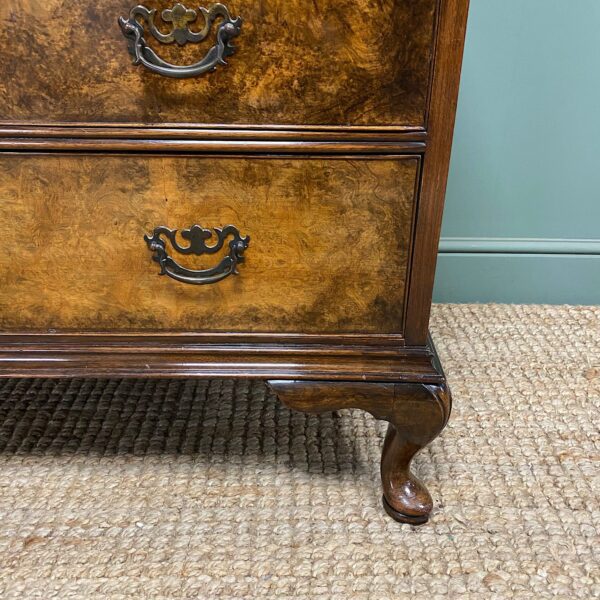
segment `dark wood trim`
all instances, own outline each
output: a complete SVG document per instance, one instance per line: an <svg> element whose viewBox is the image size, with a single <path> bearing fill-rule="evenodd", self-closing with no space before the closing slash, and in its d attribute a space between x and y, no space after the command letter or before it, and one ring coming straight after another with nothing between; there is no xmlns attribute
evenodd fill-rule
<svg viewBox="0 0 600 600"><path fill-rule="evenodd" d="M166 130L182 130L191 131L196 130L229 132L233 135L237 132L262 132L266 135L271 135L281 132L296 132L300 133L323 132L331 138L331 134L360 134L372 132L379 134L384 133L408 135L412 134L416 135L425 134L425 128L420 126L384 125L359 126L345 125L308 125L238 124L174 123L169 122L157 123L91 122L87 121L75 122L28 122L8 120L0 120L0 128L57 128L134 130L138 129L147 131Z"/></svg>
<svg viewBox="0 0 600 600"><path fill-rule="evenodd" d="M425 142L385 142L331 141L237 140L141 139L89 139L67 138L0 138L0 151L67 152L83 152L87 153L104 152L119 152L160 153L171 152L184 153L188 152L199 153L272 153L295 154L348 154L361 153L388 154L423 153L425 149Z"/></svg>
<svg viewBox="0 0 600 600"><path fill-rule="evenodd" d="M390 132L356 131L345 129L331 131L327 130L293 129L280 130L268 129L221 129L212 127L208 128L191 128L182 126L160 127L96 126L89 125L85 126L50 125L42 126L27 124L25 125L0 125L0 138L83 139L120 139L124 140L135 139L174 140L181 139L190 141L219 140L244 141L276 140L299 141L352 141L403 142L424 142L427 138L426 131L404 132Z"/></svg>
<svg viewBox="0 0 600 600"><path fill-rule="evenodd" d="M225 153L211 152L176 152L178 158L211 158L230 159L250 157L254 160L271 160L284 159L292 157L296 160L314 160L315 153L291 153L287 152L271 153L251 153L229 152ZM400 153L384 154L380 153L374 154L332 153L318 154L319 159L375 161L380 160L398 160L409 159L421 161L423 156L421 153L410 154L405 151ZM0 150L0 156L62 156L67 157L81 155L76 151L50 151L40 150L36 151L22 150ZM137 157L148 156L149 153L141 151L131 152L123 152L102 150L95 152L86 152L85 155L102 156L122 156ZM151 156L160 157L169 157L169 152L153 152Z"/></svg>
<svg viewBox="0 0 600 600"><path fill-rule="evenodd" d="M12 340L6 335L0 341L0 376L5 377L205 377L363 381L441 383L444 378L434 361L433 349L427 347L416 349L323 344L319 346L284 343L227 344L191 343L187 340L141 336L122 336L118 339L107 340L105 336L50 336L25 338L15 335Z"/></svg>
<svg viewBox="0 0 600 600"><path fill-rule="evenodd" d="M427 151L422 165L423 173L415 227L415 238L409 286L409 301L406 314L406 340L408 345L426 345L429 319L442 217L454 126L469 0L447 0L442 3L435 58L433 83L429 115Z"/></svg>
<svg viewBox="0 0 600 600"><path fill-rule="evenodd" d="M216 346L232 344L243 346L289 344L316 348L323 347L327 353L333 345L341 353L346 345L366 350L375 348L379 352L387 352L390 348L395 352L405 346L403 336L394 334L305 334L267 333L229 333L207 332L199 333L174 331L162 332L80 332L12 331L10 332L0 332L0 346L18 344L22 347L35 346L39 343L45 344L64 343L70 344L91 343L107 345L133 345L139 342L161 345L166 344L183 344L187 347L197 345L212 345ZM416 349L416 354L420 353L422 349ZM286 351L283 345L281 351Z"/></svg>

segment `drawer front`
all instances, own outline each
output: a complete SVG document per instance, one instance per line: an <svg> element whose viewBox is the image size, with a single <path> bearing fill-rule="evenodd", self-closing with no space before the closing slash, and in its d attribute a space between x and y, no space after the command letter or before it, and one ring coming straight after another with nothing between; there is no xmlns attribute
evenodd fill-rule
<svg viewBox="0 0 600 600"><path fill-rule="evenodd" d="M0 157L0 234L4 244L0 259L0 331L162 331L401 334L416 185L420 161L419 157L293 158L245 158L26 155ZM250 236L237 269L240 274L229 274L235 236L231 233L219 252L192 254L179 252L164 233L153 238L156 227L178 228L175 242L183 249L191 244L181 237L181 230L195 225L207 228L235 226L241 237ZM149 248L156 239L176 265L196 273L191 278L207 279L206 270L218 271L221 280L207 284L173 278L174 268L167 266L167 274L159 276L161 265L151 259L161 253ZM206 244L212 245L218 235L214 232Z"/></svg>
<svg viewBox="0 0 600 600"><path fill-rule="evenodd" d="M173 0L2 0L0 7L0 98L0 121L22 123L84 122L154 124L158 123L394 126L421 128L425 123L434 33L438 0L321 0L318 4L295 0L233 0L225 2L232 18L243 18L240 34L231 40L236 52L214 70L183 80L152 73L142 65L134 66L117 18L127 17L136 3L157 11L155 21L162 34L174 29L172 12L168 23L161 20L162 10L175 7ZM155 40L146 27L144 40L159 57L179 67L200 62L215 43L220 19L215 21L207 38L199 43L166 43ZM197 33L202 16L188 25Z"/></svg>

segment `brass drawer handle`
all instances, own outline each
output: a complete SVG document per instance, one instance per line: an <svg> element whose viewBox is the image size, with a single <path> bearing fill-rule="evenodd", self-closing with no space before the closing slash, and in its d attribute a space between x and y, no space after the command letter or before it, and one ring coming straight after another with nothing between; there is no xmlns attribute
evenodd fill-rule
<svg viewBox="0 0 600 600"><path fill-rule="evenodd" d="M199 225L194 225L181 231L181 237L189 242L189 246L180 246L176 239L177 229L171 229L165 226L160 226L155 228L152 235L145 234L144 238L150 250L154 253L153 260L159 264L161 268L159 275L166 275L180 282L198 285L215 283L233 274L238 274L237 265L244 261L244 252L247 248L250 240L249 236L242 237L235 226L229 225L223 228L214 228L217 238L215 245L209 246L205 243L214 236L210 229L205 229ZM175 250L181 254L190 255L214 254L222 248L226 239L231 236L229 243L229 254L214 268L202 270L191 270L180 265L168 255L165 240L160 236L165 236Z"/></svg>
<svg viewBox="0 0 600 600"><path fill-rule="evenodd" d="M197 20L198 11L186 8L183 4L177 3L170 9L163 10L161 16L163 21L172 24L170 33L162 33L155 25L156 9L149 9L140 4L130 10L129 18L119 17L118 22L123 34L127 41L129 54L133 57L133 65L142 65L154 73L173 78L185 78L197 76L216 69L217 65L226 65L224 58L233 54L235 49L230 41L241 33L242 20L240 17L232 18L226 6L220 3L214 4L208 9L202 7L198 9L204 19L204 26L201 31L192 31L189 26ZM219 17L223 18L216 30L216 42L199 62L185 66L173 65L161 59L148 45L144 37L144 27L136 17L141 18L147 25L152 36L161 43L168 44L175 42L180 45L184 45L188 42L199 43L207 37L215 20Z"/></svg>

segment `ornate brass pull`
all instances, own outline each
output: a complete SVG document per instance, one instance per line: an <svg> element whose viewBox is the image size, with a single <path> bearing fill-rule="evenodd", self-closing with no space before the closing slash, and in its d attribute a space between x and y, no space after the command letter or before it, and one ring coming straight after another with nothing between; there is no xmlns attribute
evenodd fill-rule
<svg viewBox="0 0 600 600"><path fill-rule="evenodd" d="M249 236L242 237L235 226L229 225L223 228L213 228L218 237L214 246L207 246L206 242L213 236L213 232L198 225L194 225L181 231L181 237L189 242L189 246L180 246L176 239L177 230L162 226L156 227L151 236L147 234L143 236L149 248L154 253L153 260L159 264L161 268L159 275L166 275L180 282L198 285L215 283L233 274L238 274L237 265L244 260L243 252L247 249L250 240ZM229 254L214 268L202 270L191 270L180 265L168 255L165 240L160 236L165 236L175 250L181 254L188 255L214 254L222 248L226 239L231 236L229 243Z"/></svg>
<svg viewBox="0 0 600 600"><path fill-rule="evenodd" d="M149 9L140 4L130 10L129 18L119 17L118 22L123 34L127 41L129 54L133 57L133 65L142 65L151 71L167 77L178 78L193 77L216 69L217 65L226 65L224 58L233 54L235 49L230 41L241 33L242 20L240 17L232 18L226 6L219 3L213 5L208 9L202 7L198 9L204 18L204 26L201 31L193 32L189 26L197 20L198 11L186 8L182 3L176 3L173 8L162 11L161 16L163 21L172 24L171 31L163 34L155 25L156 9ZM144 37L144 27L137 18L139 17L144 21L153 37L161 43L170 44L174 42L182 46L189 42L198 43L204 40L209 33L214 22L221 16L222 20L217 27L216 42L201 60L191 65L179 66L171 64L161 59L148 45Z"/></svg>

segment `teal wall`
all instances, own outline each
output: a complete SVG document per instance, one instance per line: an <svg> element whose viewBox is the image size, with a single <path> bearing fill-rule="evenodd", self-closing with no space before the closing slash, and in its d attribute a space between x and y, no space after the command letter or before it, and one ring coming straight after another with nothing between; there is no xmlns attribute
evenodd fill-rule
<svg viewBox="0 0 600 600"><path fill-rule="evenodd" d="M471 6L453 151L435 289L436 302L500 302L600 304L600 0L471 0Z"/></svg>

